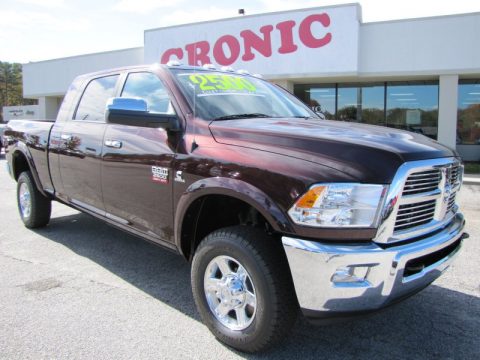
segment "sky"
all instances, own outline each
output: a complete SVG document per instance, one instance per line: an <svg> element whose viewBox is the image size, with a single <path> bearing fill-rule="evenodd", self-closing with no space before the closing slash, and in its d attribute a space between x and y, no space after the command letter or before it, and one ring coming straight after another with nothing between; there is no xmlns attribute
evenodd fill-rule
<svg viewBox="0 0 480 360"><path fill-rule="evenodd" d="M143 46L143 30L181 24L239 16L238 9L243 8L248 15L278 11L350 3L356 1L300 0L260 0L254 1L202 0L0 0L0 61L18 62L22 63L106 51ZM358 0L362 8L362 22L369 22L475 12L480 12L480 0Z"/></svg>

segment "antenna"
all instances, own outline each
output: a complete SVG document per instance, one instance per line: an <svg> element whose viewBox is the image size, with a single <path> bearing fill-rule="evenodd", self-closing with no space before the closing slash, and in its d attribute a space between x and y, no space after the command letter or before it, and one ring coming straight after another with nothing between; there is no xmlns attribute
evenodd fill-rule
<svg viewBox="0 0 480 360"><path fill-rule="evenodd" d="M191 147L191 152L193 152L197 147L198 149L198 145L196 142L196 127L195 123L196 115L196 85L194 85L193 88L193 114L192 123L193 139ZM194 58L193 56L194 62L194 75L196 75L197 60L196 55L197 57L197 53L196 48L197 44L195 41L194 46Z"/></svg>

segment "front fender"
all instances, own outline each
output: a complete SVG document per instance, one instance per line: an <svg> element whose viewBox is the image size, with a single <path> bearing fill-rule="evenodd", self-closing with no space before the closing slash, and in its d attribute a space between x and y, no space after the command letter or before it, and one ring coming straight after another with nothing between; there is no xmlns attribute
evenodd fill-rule
<svg viewBox="0 0 480 360"><path fill-rule="evenodd" d="M258 211L268 222L275 231L292 233L292 229L291 224L287 217L271 199L268 195L256 187L241 180L222 177L213 177L200 180L190 185L182 195L179 200L176 208L174 225L176 246L181 252L181 230L185 215L193 202L201 197L209 195L223 195L232 197L238 199L247 203Z"/></svg>

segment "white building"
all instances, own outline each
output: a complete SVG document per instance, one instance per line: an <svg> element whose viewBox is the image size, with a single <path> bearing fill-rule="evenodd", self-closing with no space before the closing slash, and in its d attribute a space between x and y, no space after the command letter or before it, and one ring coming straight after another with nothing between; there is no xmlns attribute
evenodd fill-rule
<svg viewBox="0 0 480 360"><path fill-rule="evenodd" d="M362 23L360 5L351 4L248 16L149 30L144 31L144 47L29 63L23 66L24 97L39 99L40 117L55 118L62 98L73 78L79 74L121 66L176 60L192 64L212 63L216 65L247 69L283 86L328 118L390 126L420 132L458 150L466 161L480 161L480 48L477 43L480 32L480 13L369 23Z"/></svg>

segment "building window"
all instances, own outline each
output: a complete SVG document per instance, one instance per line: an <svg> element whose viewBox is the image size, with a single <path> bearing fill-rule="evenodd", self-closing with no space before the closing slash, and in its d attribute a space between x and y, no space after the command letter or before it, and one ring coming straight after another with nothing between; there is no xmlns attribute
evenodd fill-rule
<svg viewBox="0 0 480 360"><path fill-rule="evenodd" d="M420 133L430 137L436 140L438 131L438 95L439 91L438 82L430 81L414 82L396 82L316 85L295 85L295 94L315 111L323 114L325 119L333 119L377 125L382 125Z"/></svg>
<svg viewBox="0 0 480 360"><path fill-rule="evenodd" d="M393 127L423 134L434 139L437 139L438 127L438 83L434 82L394 82L387 83L386 110L386 126Z"/></svg>
<svg viewBox="0 0 480 360"><path fill-rule="evenodd" d="M295 85L294 94L324 119L335 119L336 109L336 89L335 85Z"/></svg>
<svg viewBox="0 0 480 360"><path fill-rule="evenodd" d="M338 120L350 121L378 125L383 125L385 117L384 113L385 107L384 84L373 84L366 84L338 85L337 116Z"/></svg>
<svg viewBox="0 0 480 360"><path fill-rule="evenodd" d="M458 97L458 105L457 128L457 144L468 145L480 145L480 80L459 80Z"/></svg>

